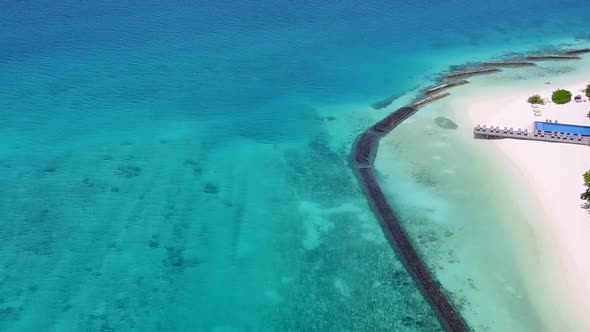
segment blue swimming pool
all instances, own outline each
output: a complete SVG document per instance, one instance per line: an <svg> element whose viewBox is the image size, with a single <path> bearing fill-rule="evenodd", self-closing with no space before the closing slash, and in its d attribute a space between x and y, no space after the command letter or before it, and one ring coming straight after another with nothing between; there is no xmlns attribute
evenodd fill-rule
<svg viewBox="0 0 590 332"><path fill-rule="evenodd" d="M569 124L553 123L535 121L534 126L535 130L541 130L547 132L557 132L575 134L580 134L583 136L590 136L590 127L586 126L582 126Z"/></svg>

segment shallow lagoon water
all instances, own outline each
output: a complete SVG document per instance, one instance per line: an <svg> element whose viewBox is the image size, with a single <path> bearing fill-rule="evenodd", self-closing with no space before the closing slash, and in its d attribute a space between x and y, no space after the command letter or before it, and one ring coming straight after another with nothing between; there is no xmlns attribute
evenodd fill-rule
<svg viewBox="0 0 590 332"><path fill-rule="evenodd" d="M1 3L0 96L2 102L0 156L0 235L3 244L0 250L0 329L8 331L366 331L435 331L440 329L430 310L386 242L347 165L348 152L355 135L391 110L373 111L367 105L392 94L403 94L427 83L430 76L454 64L586 38L583 13L588 5L578 2L559 3L569 8L567 14L544 18L557 2L494 3L478 2L443 4L427 1L410 4L332 2L295 4L286 1L194 3L184 2L63 2ZM443 224L455 213L450 210L438 220Z"/></svg>
<svg viewBox="0 0 590 332"><path fill-rule="evenodd" d="M455 307L459 310L474 330L489 331L543 330L544 323L534 302L538 298L530 295L532 281L523 278L524 272L529 266L520 260L524 252L534 251L534 238L532 230L527 228L527 218L533 218L526 212L535 210L531 205L526 210L514 200L522 193L513 188L509 177L504 170L509 166L501 163L466 141L461 121L457 130L442 129L433 122L435 115L461 116L443 106L443 102L426 107L414 117L414 121L401 126L382 142L376 162L382 183L412 240L436 278L441 282ZM404 142L421 142L408 146ZM535 255L528 255L527 259L535 259ZM548 296L544 301L552 301Z"/></svg>

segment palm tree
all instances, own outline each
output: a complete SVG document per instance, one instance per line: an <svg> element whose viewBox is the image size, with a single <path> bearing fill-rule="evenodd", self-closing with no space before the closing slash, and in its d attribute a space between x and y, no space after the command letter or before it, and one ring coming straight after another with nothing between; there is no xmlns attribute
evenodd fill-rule
<svg viewBox="0 0 590 332"><path fill-rule="evenodd" d="M587 187L587 188L585 192L581 194L580 198L590 203L590 171L588 171L583 174L584 182Z"/></svg>

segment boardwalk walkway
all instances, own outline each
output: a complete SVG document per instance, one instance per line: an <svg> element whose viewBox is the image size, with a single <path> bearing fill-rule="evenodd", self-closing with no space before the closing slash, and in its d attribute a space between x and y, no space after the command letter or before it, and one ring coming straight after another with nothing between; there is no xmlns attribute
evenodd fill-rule
<svg viewBox="0 0 590 332"><path fill-rule="evenodd" d="M520 128L516 129L504 127L504 130L497 126L493 126L487 127L478 125L474 127L473 133L475 137L482 138L507 138L553 142L586 145L590 145L590 137L581 136L580 134L576 135L568 133L554 132L544 132L540 130L530 131Z"/></svg>

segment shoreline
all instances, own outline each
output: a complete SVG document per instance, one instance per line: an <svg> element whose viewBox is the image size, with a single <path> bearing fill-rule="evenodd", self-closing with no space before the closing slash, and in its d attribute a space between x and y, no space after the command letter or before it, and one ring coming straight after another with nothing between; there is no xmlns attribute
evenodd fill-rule
<svg viewBox="0 0 590 332"><path fill-rule="evenodd" d="M590 168L590 151L587 146L579 146L567 144L502 139L498 140L477 140L476 145L501 158L513 168L509 171L516 176L534 209L535 217L529 219L530 227L534 230L540 271L544 274L538 277L538 291L545 289L551 293L550 297L556 299L556 304L536 303L546 314L556 309L561 312L561 324L568 324L569 329L581 331L590 329L590 320L583 309L590 307L590 282L586 279L590 272L590 260L585 257L590 247L590 228L588 212L583 206L584 202L578 197L584 190L582 174ZM554 75L551 85L544 85L539 77L529 78L523 81L527 85L516 88L508 84L491 93L487 89L483 96L475 90L492 86L491 78L471 84L477 88L470 92L471 96L455 105L464 110L463 120L470 125L465 129L479 124L529 128L533 121L557 120L561 123L590 125L590 120L584 116L590 106L589 102L576 104L573 100L565 105L548 104L540 107L542 115L536 118L525 98L536 93L547 98L554 89L563 88L570 90L575 95L584 94L578 90L590 82L579 78L579 72ZM537 296L539 301L548 296ZM457 101L449 98L449 104ZM584 68L584 64L580 64L577 68Z"/></svg>

